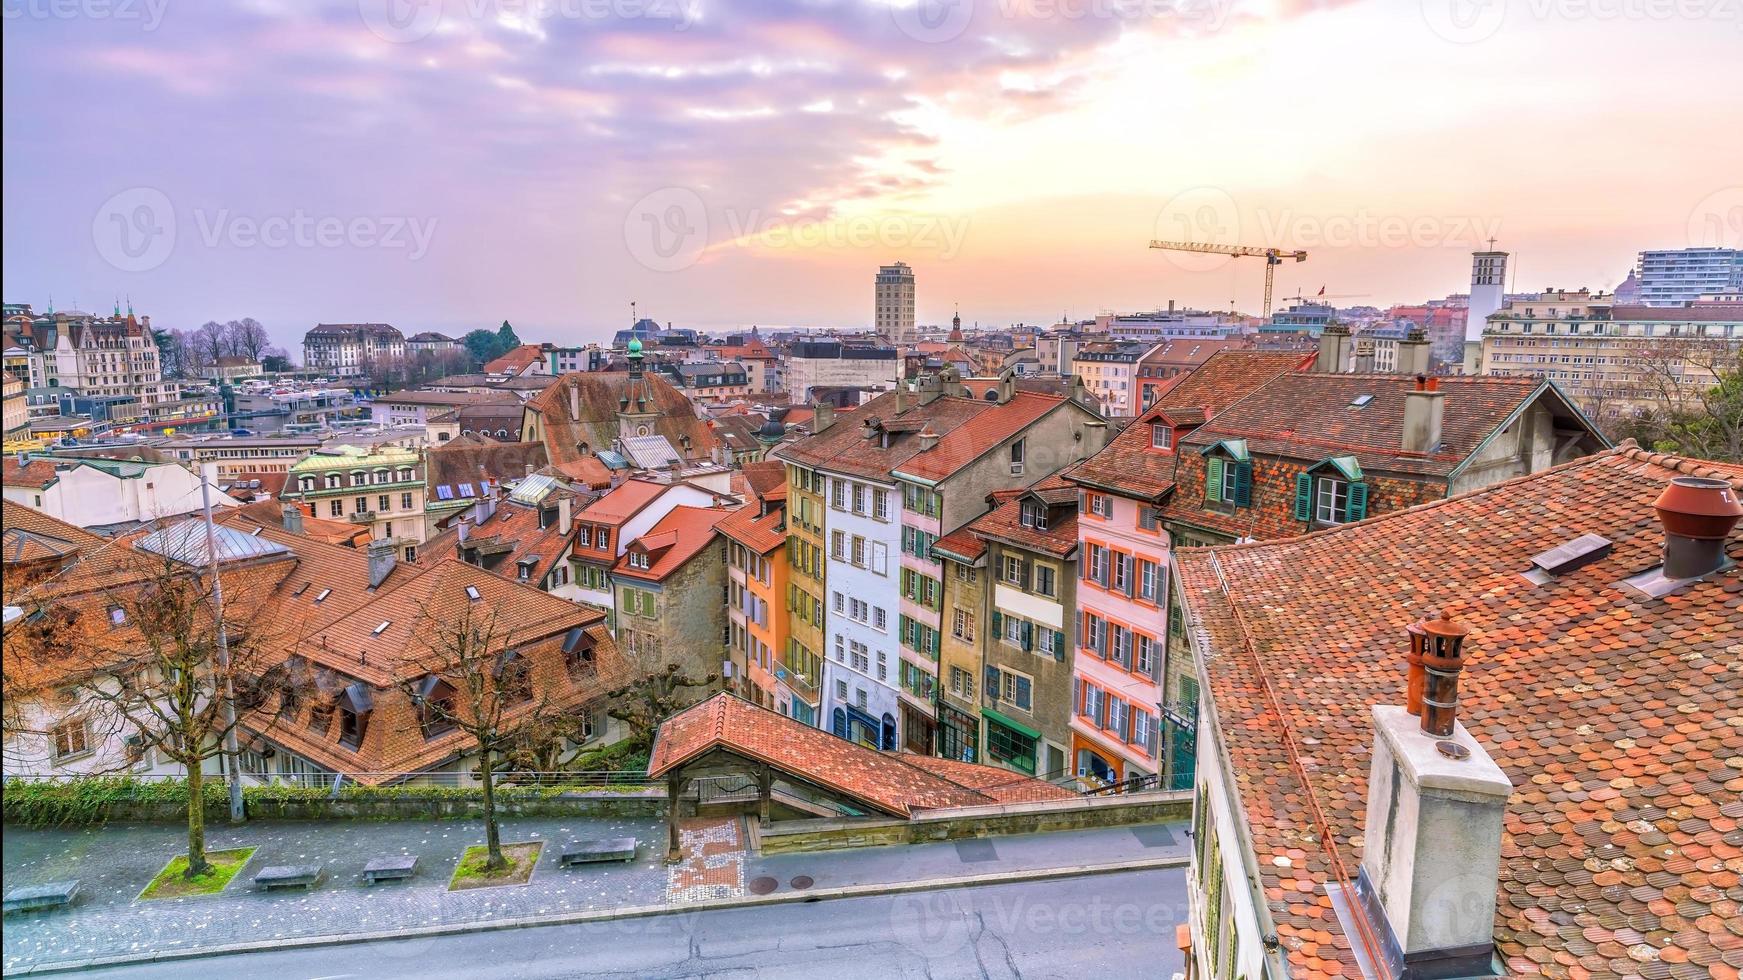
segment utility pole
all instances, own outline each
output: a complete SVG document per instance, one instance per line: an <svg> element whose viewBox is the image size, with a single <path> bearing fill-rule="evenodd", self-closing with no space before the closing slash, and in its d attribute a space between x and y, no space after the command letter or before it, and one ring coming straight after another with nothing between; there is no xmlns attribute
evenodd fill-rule
<svg viewBox="0 0 1743 980"><path fill-rule="evenodd" d="M223 683L223 715L226 727L223 739L231 823L242 823L245 816L240 775L234 694L220 580L218 559L210 495L211 476L215 469L202 465L200 469L201 491L206 543L212 581L217 630L216 635L218 663Z"/></svg>

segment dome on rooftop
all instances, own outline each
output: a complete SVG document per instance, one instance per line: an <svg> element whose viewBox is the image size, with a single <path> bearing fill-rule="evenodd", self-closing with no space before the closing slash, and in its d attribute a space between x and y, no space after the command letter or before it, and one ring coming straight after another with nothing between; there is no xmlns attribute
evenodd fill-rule
<svg viewBox="0 0 1743 980"><path fill-rule="evenodd" d="M631 339L628 344L628 353L631 355L639 355L642 350L642 342L638 339Z"/></svg>

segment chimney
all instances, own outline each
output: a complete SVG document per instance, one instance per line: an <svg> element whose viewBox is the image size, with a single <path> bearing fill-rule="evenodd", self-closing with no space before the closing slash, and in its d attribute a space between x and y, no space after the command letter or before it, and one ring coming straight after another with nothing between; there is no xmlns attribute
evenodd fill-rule
<svg viewBox="0 0 1743 980"><path fill-rule="evenodd" d="M560 495L557 502L558 520L558 528L561 534L566 536L572 531L572 499L566 494Z"/></svg>
<svg viewBox="0 0 1743 980"><path fill-rule="evenodd" d="M1369 338L1364 338L1355 342L1355 354L1353 370L1358 373L1373 373L1375 362L1375 346L1373 340Z"/></svg>
<svg viewBox="0 0 1743 980"><path fill-rule="evenodd" d="M1654 508L1665 530L1663 573L1666 578L1674 580L1691 579L1709 574L1726 566L1725 543L1743 514L1743 505L1731 483L1721 479L1691 476L1674 477L1654 502Z"/></svg>
<svg viewBox="0 0 1743 980"><path fill-rule="evenodd" d="M1439 390L1439 379L1433 376L1417 375L1414 380L1414 389L1406 394L1401 443L1403 452L1426 454L1437 451L1441 443L1445 404L1445 393Z"/></svg>
<svg viewBox="0 0 1743 980"><path fill-rule="evenodd" d="M367 550L369 577L369 589L376 589L392 571L396 562L395 556L396 548L394 540L390 538L372 539Z"/></svg>
<svg viewBox="0 0 1743 980"><path fill-rule="evenodd" d="M823 401L818 401L814 407L814 418L811 430L813 435L820 434L828 429L835 422L835 412L833 404Z"/></svg>
<svg viewBox="0 0 1743 980"><path fill-rule="evenodd" d="M580 399L578 382L571 380L568 385L568 400L570 421L580 421Z"/></svg>
<svg viewBox="0 0 1743 980"><path fill-rule="evenodd" d="M299 506L293 503L284 503L281 510L282 526L288 532L296 534L302 534L304 530L303 515Z"/></svg>
<svg viewBox="0 0 1743 980"><path fill-rule="evenodd" d="M470 528L470 520L463 516L455 524L457 535L457 541L462 544L468 539Z"/></svg>
<svg viewBox="0 0 1743 980"><path fill-rule="evenodd" d="M1355 915L1364 915L1380 941L1390 975L1410 977L1491 976L1494 918L1505 806L1513 785L1479 742L1454 718L1455 704L1437 705L1437 693L1456 703L1456 667L1462 665L1465 628L1444 618L1421 624L1411 639L1426 636L1424 717L1421 723L1404 707L1377 704L1371 708L1375 734L1368 788L1363 862L1355 884ZM1430 722L1445 725L1444 735L1425 731Z"/></svg>
<svg viewBox="0 0 1743 980"><path fill-rule="evenodd" d="M1011 400L1016 392L1013 369L1007 368L1000 373L997 385L997 403L1004 404Z"/></svg>
<svg viewBox="0 0 1743 980"><path fill-rule="evenodd" d="M1331 323L1324 328L1319 339L1319 351L1314 370L1320 373L1339 373L1347 370L1351 346L1349 328L1342 323Z"/></svg>
<svg viewBox="0 0 1743 980"><path fill-rule="evenodd" d="M920 451L924 452L936 446L940 438L939 434L932 426L930 422L918 434Z"/></svg>
<svg viewBox="0 0 1743 980"><path fill-rule="evenodd" d="M1406 338L1398 342L1396 371L1401 374L1414 375L1427 375L1430 367L1430 346L1422 329L1414 327L1408 331Z"/></svg>

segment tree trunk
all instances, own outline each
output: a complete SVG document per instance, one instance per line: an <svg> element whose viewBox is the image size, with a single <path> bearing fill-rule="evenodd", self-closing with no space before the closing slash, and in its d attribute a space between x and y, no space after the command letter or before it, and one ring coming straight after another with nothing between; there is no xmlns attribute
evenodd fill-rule
<svg viewBox="0 0 1743 980"><path fill-rule="evenodd" d="M203 773L198 760L186 766L187 774L188 804L187 808L188 836L187 866L183 876L190 880L209 871L209 864L206 858L203 795Z"/></svg>
<svg viewBox="0 0 1743 980"><path fill-rule="evenodd" d="M493 750L487 746L482 752L481 775L483 782L483 804L488 853L487 870L498 871L508 866L502 853L500 838L495 809L494 789Z"/></svg>

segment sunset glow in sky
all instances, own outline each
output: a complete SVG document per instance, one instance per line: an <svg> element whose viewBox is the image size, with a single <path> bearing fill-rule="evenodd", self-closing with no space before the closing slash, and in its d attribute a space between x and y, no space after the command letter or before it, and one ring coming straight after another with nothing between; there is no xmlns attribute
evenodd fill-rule
<svg viewBox="0 0 1743 980"><path fill-rule="evenodd" d="M1743 28L1737 4L1638 0L865 0L352 0L6 0L4 42L4 299L104 312L120 294L164 327L254 315L289 345L316 321L377 321L454 332L511 319L525 336L575 343L602 339L626 321L632 299L645 315L687 326L866 325L877 265L902 258L916 268L920 321L1037 322L1178 304L1257 311L1262 270L1255 262L1168 255L1144 247L1154 237L1308 249L1309 261L1279 270L1279 294L1327 292L1344 304L1414 302L1464 289L1471 250L1491 236L1514 254L1518 288L1615 286L1640 248L1743 243Z"/></svg>

